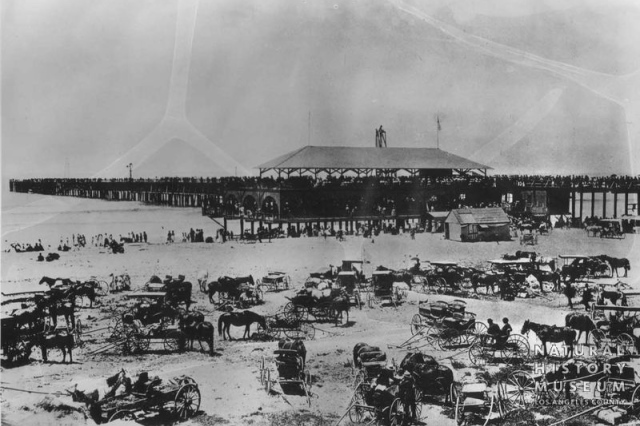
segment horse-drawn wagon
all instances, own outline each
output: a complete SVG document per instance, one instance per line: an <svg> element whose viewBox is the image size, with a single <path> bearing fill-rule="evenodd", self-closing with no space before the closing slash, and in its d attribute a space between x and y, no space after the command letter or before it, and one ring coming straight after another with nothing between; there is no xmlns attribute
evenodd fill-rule
<svg viewBox="0 0 640 426"><path fill-rule="evenodd" d="M314 289L307 288L300 290L293 298L287 298L291 301L285 305L283 309L284 314L287 318L299 321L309 321L309 316L313 316L317 322L334 322L337 326L344 318L342 313L346 313L346 321L348 321L348 314L350 306L349 296L344 289L328 289L321 291Z"/></svg>
<svg viewBox="0 0 640 426"><path fill-rule="evenodd" d="M360 282L357 273L354 271L339 271L334 287L344 289L349 296L349 300L352 305L362 309L362 297L359 286Z"/></svg>
<svg viewBox="0 0 640 426"><path fill-rule="evenodd" d="M137 421L156 416L169 417L179 421L188 419L196 415L200 407L201 395L198 385L194 379L184 376L171 379L166 382L158 378L149 378L148 373L141 373L135 383L126 377L126 373L124 370L107 380L108 391L103 398L95 400L101 394L96 390L89 393L76 389L70 394L75 401L87 403L90 415L97 424L118 420L131 421Z"/></svg>
<svg viewBox="0 0 640 426"><path fill-rule="evenodd" d="M599 223L600 230L599 233L600 238L619 239L625 239L625 233L622 226L622 219L601 219Z"/></svg>
<svg viewBox="0 0 640 426"><path fill-rule="evenodd" d="M481 322L476 321L474 313L466 311L466 302L462 300L455 300L450 303L439 301L419 305L418 313L413 316L410 326L412 336L400 346L407 349L414 349L428 345L443 350L473 344L477 337L487 332L487 326Z"/></svg>
<svg viewBox="0 0 640 426"><path fill-rule="evenodd" d="M387 301L396 307L403 297L403 293L394 283L395 281L393 271L387 270L380 270L372 272L371 283L372 291L368 293L367 304L371 309L375 303L382 303L383 301Z"/></svg>
<svg viewBox="0 0 640 426"><path fill-rule="evenodd" d="M276 356L275 362L278 375L276 379L272 380L271 375L271 371L268 367L264 355L261 359L259 367L261 384L264 386L267 393L270 393L274 382L278 382L283 394L288 395L302 396L305 397L309 406L311 405L311 375L306 368L306 349L303 342L299 340L291 341L279 341L278 345L278 349L273 352Z"/></svg>
<svg viewBox="0 0 640 426"><path fill-rule="evenodd" d="M269 291L279 291L288 290L290 287L291 279L289 275L284 272L277 272L271 271L261 279L258 279L256 283L259 289L261 289L263 293Z"/></svg>
<svg viewBox="0 0 640 426"><path fill-rule="evenodd" d="M260 325L258 328L258 335L269 336L273 338L278 339L285 337L292 339L301 339L310 340L315 337L315 329L312 324L303 320L296 314L287 314L283 309L281 311L272 316L265 317L266 325L266 329L263 329Z"/></svg>
<svg viewBox="0 0 640 426"><path fill-rule="evenodd" d="M591 332L592 338L598 347L604 345L615 348L619 355L638 353L638 338L640 335L640 307L636 307L593 304L591 314L597 328ZM605 312L610 312L609 317L606 316Z"/></svg>
<svg viewBox="0 0 640 426"><path fill-rule="evenodd" d="M475 339L469 348L468 355L471 362L477 366L483 366L489 363L501 361L507 363L520 363L529 359L530 350L530 346L527 338L519 334L511 334L508 336L498 336L487 334L481 334Z"/></svg>

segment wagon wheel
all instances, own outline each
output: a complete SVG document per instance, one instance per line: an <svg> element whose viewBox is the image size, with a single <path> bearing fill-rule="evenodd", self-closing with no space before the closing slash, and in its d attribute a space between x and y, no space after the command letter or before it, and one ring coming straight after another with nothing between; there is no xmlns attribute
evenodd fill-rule
<svg viewBox="0 0 640 426"><path fill-rule="evenodd" d="M364 413L365 409L361 406L365 405L364 403L364 399L361 393L357 388L352 398L348 414L350 419L352 423L361 423L364 417Z"/></svg>
<svg viewBox="0 0 640 426"><path fill-rule="evenodd" d="M634 390L632 394L632 396L630 400L630 405L629 409L631 413L636 414L639 412L640 408L640 386L637 386Z"/></svg>
<svg viewBox="0 0 640 426"><path fill-rule="evenodd" d="M521 335L516 334L508 337L503 350L503 353L507 362L521 362L526 360L529 356L530 347L526 339Z"/></svg>
<svg viewBox="0 0 640 426"><path fill-rule="evenodd" d="M133 411L125 410L119 410L114 413L110 418L109 416L108 422L111 422L116 420L129 421L134 421L135 419L134 413Z"/></svg>
<svg viewBox="0 0 640 426"><path fill-rule="evenodd" d="M503 403L506 410L509 411L510 408L515 407L519 407L526 408L536 401L535 381L529 373L519 370L514 372L498 385L498 390L500 399Z"/></svg>
<svg viewBox="0 0 640 426"><path fill-rule="evenodd" d="M184 351L186 344L186 337L184 333L179 330L173 329L167 331L164 337L163 341L164 349L171 352L176 351Z"/></svg>
<svg viewBox="0 0 640 426"><path fill-rule="evenodd" d="M472 363L477 366L483 366L487 364L489 356L491 352L491 348L485 347L485 345L481 339L477 339L469 348L469 353L468 351L469 358Z"/></svg>
<svg viewBox="0 0 640 426"><path fill-rule="evenodd" d="M198 411L200 404L201 396L197 384L189 383L182 386L178 391L175 398L174 409L174 413L179 420L184 420L194 416Z"/></svg>
<svg viewBox="0 0 640 426"><path fill-rule="evenodd" d="M266 365L266 361L264 356L262 356L259 364L260 380L261 385L264 385Z"/></svg>
<svg viewBox="0 0 640 426"><path fill-rule="evenodd" d="M439 348L444 351L454 349L460 345L460 334L456 330L452 329L444 329L439 335L437 339L437 343Z"/></svg>
<svg viewBox="0 0 640 426"><path fill-rule="evenodd" d="M109 285L106 281L102 280L96 282L96 294L100 296L104 296L108 294L109 289Z"/></svg>
<svg viewBox="0 0 640 426"><path fill-rule="evenodd" d="M456 425L460 426L464 424L466 424L466 420L464 412L464 403L459 394L458 394L456 398L455 406L454 411L454 415L456 423Z"/></svg>
<svg viewBox="0 0 640 426"><path fill-rule="evenodd" d="M132 344L132 353L143 353L147 351L150 345L150 335L148 334L137 333L133 335Z"/></svg>
<svg viewBox="0 0 640 426"><path fill-rule="evenodd" d="M422 337L421 340L425 340L427 344L429 344L432 348L437 349L438 347L438 342L439 330L437 326L435 325L431 325L422 333Z"/></svg>
<svg viewBox="0 0 640 426"><path fill-rule="evenodd" d="M284 316L285 314L285 319L289 322L297 322L308 319L308 310L302 307L295 305L291 302L290 302L285 305L283 310Z"/></svg>
<svg viewBox="0 0 640 426"><path fill-rule="evenodd" d="M415 314L412 318L410 326L411 334L415 335L423 331L424 327L422 320L422 316L419 314Z"/></svg>
<svg viewBox="0 0 640 426"><path fill-rule="evenodd" d="M271 377L270 370L266 370L265 381L264 385L266 390L267 394L270 394L271 390Z"/></svg>
<svg viewBox="0 0 640 426"><path fill-rule="evenodd" d="M468 344L472 344L482 336L487 334L488 328L484 323L476 321L468 327L465 333L466 335L466 341Z"/></svg>
<svg viewBox="0 0 640 426"><path fill-rule="evenodd" d="M596 347L599 348L602 346L602 341L606 339L606 335L605 335L604 331L600 330L601 329L596 329L591 332L592 339Z"/></svg>
<svg viewBox="0 0 640 426"><path fill-rule="evenodd" d="M442 277L437 277L436 280L436 292L439 294L445 294L447 290L448 284L446 280Z"/></svg>
<svg viewBox="0 0 640 426"><path fill-rule="evenodd" d="M396 398L391 405L389 412L389 421L391 426L397 426L404 425L404 415L405 417L404 405L400 399Z"/></svg>
<svg viewBox="0 0 640 426"><path fill-rule="evenodd" d="M622 333L617 337L616 342L618 348L619 354L617 355L623 355L632 354L635 349L635 341L633 337L626 333Z"/></svg>
<svg viewBox="0 0 640 426"><path fill-rule="evenodd" d="M415 388L415 416L416 416L415 420L418 421L421 419L422 407L423 393L421 389Z"/></svg>
<svg viewBox="0 0 640 426"><path fill-rule="evenodd" d="M303 322L299 325L305 339L309 340L313 340L315 336L315 327L311 324L304 322Z"/></svg>

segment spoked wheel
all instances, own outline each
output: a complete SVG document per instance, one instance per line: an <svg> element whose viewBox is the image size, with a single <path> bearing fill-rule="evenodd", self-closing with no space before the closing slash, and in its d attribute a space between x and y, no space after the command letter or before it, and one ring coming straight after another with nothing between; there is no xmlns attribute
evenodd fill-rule
<svg viewBox="0 0 640 426"><path fill-rule="evenodd" d="M526 408L536 401L535 381L529 373L522 371L514 371L504 382L500 382L498 386L498 391L500 399L504 404L507 411L512 407Z"/></svg>
<svg viewBox="0 0 640 426"><path fill-rule="evenodd" d="M104 296L108 294L109 290L109 284L105 281L102 280L97 282L96 289L96 294L100 296Z"/></svg>
<svg viewBox="0 0 640 426"><path fill-rule="evenodd" d="M396 398L393 402L390 408L389 413L389 421L392 426L397 426L404 425L405 409L404 405L400 399Z"/></svg>
<svg viewBox="0 0 640 426"><path fill-rule="evenodd" d="M428 344L435 349L439 348L438 344L439 338L438 340L439 330L436 325L430 325L422 334L422 339Z"/></svg>
<svg viewBox="0 0 640 426"><path fill-rule="evenodd" d="M631 397L629 410L631 414L637 414L640 410L640 386L637 386L634 390Z"/></svg>
<svg viewBox="0 0 640 426"><path fill-rule="evenodd" d="M635 342L633 337L626 333L622 333L616 338L617 347L619 354L617 355L623 355L632 354L635 349Z"/></svg>
<svg viewBox="0 0 640 426"><path fill-rule="evenodd" d="M302 321L307 319L308 313L306 309L302 307L294 305L291 301L285 305L283 310L286 320L292 322L297 322Z"/></svg>
<svg viewBox="0 0 640 426"><path fill-rule="evenodd" d="M351 401L350 408L348 414L349 418L352 423L361 423L364 417L364 408L361 406L365 405L364 400L360 391L355 391Z"/></svg>
<svg viewBox="0 0 640 426"><path fill-rule="evenodd" d="M175 398L174 413L178 419L185 420L194 416L198 411L200 405L201 397L197 384L189 383L182 386L178 391Z"/></svg>
<svg viewBox="0 0 640 426"><path fill-rule="evenodd" d="M180 352L184 351L186 344L186 336L182 331L178 330L170 330L167 331L163 340L164 350L171 352L180 351Z"/></svg>
<svg viewBox="0 0 640 426"><path fill-rule="evenodd" d="M150 336L139 333L140 334L136 333L132 341L132 353L143 353L147 351L150 345Z"/></svg>
<svg viewBox="0 0 640 426"><path fill-rule="evenodd" d="M466 424L466 420L464 412L464 403L460 395L458 394L456 398L454 410L454 416L456 424L456 425L460 426L464 424Z"/></svg>
<svg viewBox="0 0 640 426"><path fill-rule="evenodd" d="M423 317L419 314L415 314L412 318L411 325L410 323L411 334L414 335L421 332L424 328L422 318Z"/></svg>
<svg viewBox="0 0 640 426"><path fill-rule="evenodd" d="M270 370L266 370L265 381L264 385L266 393L269 394L270 394L271 390L271 377Z"/></svg>
<svg viewBox="0 0 640 426"><path fill-rule="evenodd" d="M484 335L488 332L488 327L484 323L476 321L468 327L466 331L466 335L467 343L472 344L476 342L480 336Z"/></svg>
<svg viewBox="0 0 640 426"><path fill-rule="evenodd" d="M481 339L477 339L469 348L469 358L472 363L477 366L483 366L487 364L491 349L485 346Z"/></svg>
<svg viewBox="0 0 640 426"><path fill-rule="evenodd" d="M504 348L502 352L507 363L519 363L523 362L527 360L529 356L530 347L525 337L521 335L510 335L507 340Z"/></svg>
<svg viewBox="0 0 640 426"><path fill-rule="evenodd" d="M439 276L436 280L436 292L439 294L445 294L447 289L447 283L445 279Z"/></svg>
<svg viewBox="0 0 640 426"><path fill-rule="evenodd" d="M456 349L460 344L460 337L459 333L455 330L451 329L444 329L439 335L437 340L438 346L442 351Z"/></svg>
<svg viewBox="0 0 640 426"><path fill-rule="evenodd" d="M127 421L134 421L135 419L134 413L133 411L125 410L119 410L114 413L108 420L108 422L111 422L116 420Z"/></svg>

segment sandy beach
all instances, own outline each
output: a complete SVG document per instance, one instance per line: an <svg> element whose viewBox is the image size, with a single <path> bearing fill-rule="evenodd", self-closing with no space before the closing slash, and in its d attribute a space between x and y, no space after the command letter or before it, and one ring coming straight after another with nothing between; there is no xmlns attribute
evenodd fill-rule
<svg viewBox="0 0 640 426"><path fill-rule="evenodd" d="M107 280L110 274L130 274L134 291L140 289L152 275L183 275L194 284L199 271L208 271L210 277L242 275L264 276L270 270L286 271L291 277L294 289L300 288L311 271L348 258L366 258L365 274L370 275L377 265L406 269L417 254L423 262L451 260L467 265L487 267L486 261L522 249L517 240L509 242L461 243L444 240L441 234L418 234L414 241L407 235L381 235L372 239L350 236L340 243L334 238L290 238L252 244L238 242L216 243L165 243L167 229L174 229L177 235L192 228L203 229L205 236L214 236L218 225L195 209L161 208L126 202L113 202L47 197L15 203L2 214L2 294L43 288L37 282L44 276L84 280L92 276ZM216 357L203 352L165 353L152 345L148 354L124 355L112 351L92 356L91 352L104 345L106 337L103 333L86 334L84 347L74 349L74 364L63 364L60 352L52 349L49 363L43 363L35 350L29 365L2 367L3 386L43 392L62 392L81 379L105 377L125 368L133 373L149 371L162 377L188 375L197 379L202 395L201 414L184 424L272 424L276 421L300 424L330 424L344 414L352 394L352 371L346 364L354 345L361 341L384 347L390 358L401 359L405 353L386 345L398 345L410 337L409 324L420 300L451 300L450 296L410 294L407 301L397 308L388 306L352 310L347 325L317 324L316 339L306 342L308 366L313 378L311 407L307 406L304 398L284 396L278 392L268 395L260 384L258 366L262 355L272 362L276 342L224 341L216 335ZM619 241L588 237L583 230L556 230L549 236L540 237L534 250L548 257L563 254L608 255L629 258L632 266L629 277L622 280L639 290L637 267L640 256L633 235ZM510 317L515 332L519 332L525 320L535 318L547 324L561 324L569 309L563 296L552 294L546 297L502 302L495 298L468 299L468 310L475 312L480 319ZM36 262L36 253L4 252L12 242L33 242L41 238L47 252L73 233L82 233L88 236L99 233L124 234L131 231L149 233L149 243L125 244L125 254L110 254L104 248L88 247L62 253L59 262ZM35 406L46 396L2 389L2 419L12 424L48 424L54 415ZM109 308L131 306L122 293L102 297L94 308L81 308L79 317L87 331L105 328L111 320ZM263 315L275 315L295 292L266 293L265 303L252 309ZM429 424L453 424L442 405L428 404L423 407L423 420ZM215 324L220 314L195 285L193 308L205 314L207 320ZM465 352L443 362L450 365L456 359L455 375L457 380L476 372ZM81 416L70 415L60 418L61 424L82 424ZM243 329L232 327L231 335L239 339ZM433 357L442 358L446 353L427 350Z"/></svg>

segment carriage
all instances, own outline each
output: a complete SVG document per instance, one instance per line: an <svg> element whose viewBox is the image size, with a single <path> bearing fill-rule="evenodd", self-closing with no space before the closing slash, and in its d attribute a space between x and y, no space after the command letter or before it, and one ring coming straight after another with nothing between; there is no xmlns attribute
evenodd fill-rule
<svg viewBox="0 0 640 426"><path fill-rule="evenodd" d="M538 241L538 236L536 231L531 224L525 224L520 227L521 234L520 232L520 240L519 238L520 245L536 245Z"/></svg>
<svg viewBox="0 0 640 426"><path fill-rule="evenodd" d="M449 261L430 261L430 263L434 269L427 277L430 284L433 288L435 285L435 291L440 294L443 294L452 291L458 290L465 278L464 275L466 270L460 267L457 262Z"/></svg>
<svg viewBox="0 0 640 426"><path fill-rule="evenodd" d="M608 277L612 276L610 265L597 257L581 255L558 255L560 262L561 274L564 280L568 277L574 280L582 280L590 278Z"/></svg>
<svg viewBox="0 0 640 426"><path fill-rule="evenodd" d="M397 393L397 387L391 387L389 391L377 393L375 388L369 383L365 382L360 382L356 388L349 407L348 414L351 422L357 424L365 422L370 425L377 421L377 424L388 424L394 426L399 426L405 424L405 407Z"/></svg>
<svg viewBox="0 0 640 426"><path fill-rule="evenodd" d="M400 289L394 285L394 278L393 271L373 271L371 281L372 291L368 293L367 304L371 309L375 303L381 303L386 300L390 302L395 308L402 299L403 295Z"/></svg>
<svg viewBox="0 0 640 426"><path fill-rule="evenodd" d="M289 275L284 272L277 272L271 271L261 279L258 279L256 283L258 287L263 293L269 291L279 291L288 290L290 287L291 279Z"/></svg>
<svg viewBox="0 0 640 426"><path fill-rule="evenodd" d="M599 223L600 229L599 234L600 238L619 239L625 239L625 233L622 227L622 219L602 219Z"/></svg>
<svg viewBox="0 0 640 426"><path fill-rule="evenodd" d="M480 334L469 347L468 355L471 362L477 366L483 366L488 363L502 361L509 364L521 363L529 358L530 350L530 346L528 340L525 336L518 334L511 334L506 338L485 334Z"/></svg>
<svg viewBox="0 0 640 426"><path fill-rule="evenodd" d="M261 359L259 367L261 383L268 394L270 393L274 382L278 383L281 389L283 394L288 395L302 396L306 398L308 405L311 406L311 375L305 367L306 359L306 350L303 343L299 341L288 342L280 341L278 349L273 352L276 356L275 362L278 375L276 379L272 381L271 372L267 365L264 355Z"/></svg>
<svg viewBox="0 0 640 426"><path fill-rule="evenodd" d="M383 368L387 365L387 356L385 352L376 347L372 347L367 345L361 350L354 354L354 358L352 368L354 375L354 390L356 390L361 382L370 383L372 379L378 376Z"/></svg>
<svg viewBox="0 0 640 426"><path fill-rule="evenodd" d="M356 306L360 309L362 309L362 298L359 286L359 280L356 271L340 271L336 280L335 287L344 289L349 296L350 301L351 305Z"/></svg>
<svg viewBox="0 0 640 426"><path fill-rule="evenodd" d="M324 294L320 299L305 291L301 290L292 298L287 298L290 302L285 305L283 309L283 313L286 318L291 321L308 322L310 315L314 317L316 321L323 322L334 322L337 326L342 319L342 304L338 299L342 297L349 297L344 290L325 290L320 294ZM334 297L335 292L339 292L339 295ZM331 294L325 296L326 291Z"/></svg>
<svg viewBox="0 0 640 426"><path fill-rule="evenodd" d="M136 382L132 383L131 388L119 395L107 397L94 403L87 401L90 413L97 424L119 420L124 421L140 421L154 416L170 417L179 421L183 421L195 416L200 408L201 395L198 385L194 379L184 376L171 379L166 382L158 378L149 379L147 373L142 373ZM77 400L77 392L71 395Z"/></svg>
<svg viewBox="0 0 640 426"><path fill-rule="evenodd" d="M505 414L502 401L499 398L485 382L479 382L475 383L465 383L459 386L451 385L451 399L454 409L454 418L457 425L469 423L471 418L476 417L485 418L485 425L493 418L497 415L501 417Z"/></svg>
<svg viewBox="0 0 640 426"><path fill-rule="evenodd" d="M619 355L628 354L637 354L638 335L640 337L640 307L619 306L611 305L598 305L594 303L592 306L592 319L596 322L597 329L591 332L594 341L598 347L605 345L610 347L614 347ZM608 311L612 312L607 320L605 313Z"/></svg>
<svg viewBox="0 0 640 426"><path fill-rule="evenodd" d="M487 327L484 323L476 321L474 313L466 311L466 301L456 299L450 303L439 301L419 305L418 313L413 316L410 326L412 336L400 346L407 349L414 349L428 345L442 350L469 345L474 343L477 337L486 333Z"/></svg>
<svg viewBox="0 0 640 426"><path fill-rule="evenodd" d="M637 416L640 412L640 383L636 382L637 374L634 367L629 366L627 359L624 359L627 363L624 367L616 366L612 366L608 374L598 380L603 383L595 387L596 390L601 389L599 397L603 399L616 399L619 401L617 405L623 405L627 407L627 413ZM626 402L621 404L621 400L626 400Z"/></svg>
<svg viewBox="0 0 640 426"><path fill-rule="evenodd" d="M277 339L285 337L292 339L297 339L312 340L315 336L315 329L312 324L309 323L300 319L298 315L287 314L283 309L281 311L272 316L265 317L267 327L264 331L260 325L258 328L258 335L262 337L262 335Z"/></svg>

